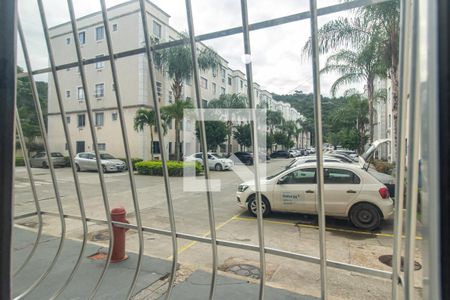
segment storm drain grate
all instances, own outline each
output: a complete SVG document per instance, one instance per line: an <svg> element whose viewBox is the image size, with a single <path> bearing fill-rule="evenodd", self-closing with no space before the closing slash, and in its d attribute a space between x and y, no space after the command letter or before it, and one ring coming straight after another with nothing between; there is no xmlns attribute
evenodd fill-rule
<svg viewBox="0 0 450 300"><path fill-rule="evenodd" d="M256 279L260 279L260 269L252 265L246 264L238 264L230 267L225 270L229 272L233 273L237 275L249 277Z"/></svg>
<svg viewBox="0 0 450 300"><path fill-rule="evenodd" d="M392 262L393 258L392 255L383 255L379 257L379 261L388 266L392 267ZM419 270L423 267L422 266L419 262L415 261L414 264L414 270ZM401 271L404 271L404 257L401 257L401 266L400 264Z"/></svg>

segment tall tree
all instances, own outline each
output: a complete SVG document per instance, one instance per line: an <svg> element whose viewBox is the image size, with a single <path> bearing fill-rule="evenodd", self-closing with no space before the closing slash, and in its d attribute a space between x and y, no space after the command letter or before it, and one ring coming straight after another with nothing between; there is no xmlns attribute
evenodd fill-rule
<svg viewBox="0 0 450 300"><path fill-rule="evenodd" d="M223 143L224 143L227 136L228 131L226 123L225 123L221 121L206 121L205 124L206 143L207 143L208 150L215 151L216 151L217 147ZM199 140L200 140L200 131L198 126L196 126L196 135Z"/></svg>
<svg viewBox="0 0 450 300"><path fill-rule="evenodd" d="M374 83L376 77L386 77L386 67L377 50L379 40L375 33L371 39L361 44L357 50L350 50L342 49L338 52L328 57L325 66L321 71L323 73L337 72L340 76L332 85L331 90L332 96L336 95L337 90L348 84L361 82L362 81L366 83L367 96L369 107L369 142L373 143L374 127L374 110L375 90Z"/></svg>
<svg viewBox="0 0 450 300"><path fill-rule="evenodd" d="M248 106L248 102L246 97L242 95L234 94L223 94L217 99L210 100L207 107L211 108L232 109L242 109ZM234 124L231 120L231 115L226 122L227 130L227 153L230 154L231 152L231 139L233 132L233 128Z"/></svg>
<svg viewBox="0 0 450 300"><path fill-rule="evenodd" d="M176 160L180 161L181 157L180 153L181 137L182 122L184 115L184 110L193 108L192 102L188 101L175 101L173 104L162 107L161 110L162 118L168 123L174 120L175 128L175 150Z"/></svg>
<svg viewBox="0 0 450 300"><path fill-rule="evenodd" d="M137 131L143 131L146 125L147 126L149 127L151 142L150 152L152 161L154 158L153 147L154 137L153 133L156 125L156 119L155 112L152 110L142 109L138 109L135 115L134 120L134 129ZM167 134L167 127L165 123L163 121L162 126L163 130L163 134Z"/></svg>
<svg viewBox="0 0 450 300"><path fill-rule="evenodd" d="M191 49L189 43L185 43L181 45L164 49L158 52L158 58L156 61L165 68L169 77L173 79L171 89L173 93L175 101L179 101L182 97L183 89L183 82L192 78L193 66L191 56ZM217 69L220 62L219 57L215 51L209 48L202 48L198 53L198 65L201 70L213 69Z"/></svg>
<svg viewBox="0 0 450 300"><path fill-rule="evenodd" d="M237 142L240 146L242 152L244 146L245 147L250 147L252 143L250 126L247 122L247 124L240 124L235 126L235 130L236 129L233 133L233 135Z"/></svg>
<svg viewBox="0 0 450 300"><path fill-rule="evenodd" d="M33 99L30 82L28 77L17 78L17 106L18 112L21 117L21 123L26 142L30 146L35 147L34 142L35 138L41 136L36 110ZM38 92L40 104L43 112L45 124L47 127L47 94L48 90L46 82L36 81L36 87ZM22 67L17 67L17 72L22 74L23 70Z"/></svg>
<svg viewBox="0 0 450 300"><path fill-rule="evenodd" d="M281 128L285 121L283 116L281 112L277 111L267 110L266 115L266 120L269 132L269 134L270 138L266 139L269 141L273 141L270 147L270 151L272 152L272 145L274 141L274 133L277 128Z"/></svg>
<svg viewBox="0 0 450 300"><path fill-rule="evenodd" d="M339 18L331 21L323 25L319 30L319 52L324 53L344 47L354 47L358 48L360 44L368 41L372 38L374 34L378 36L379 40L377 44L378 47L377 52L384 61L387 68L386 71L391 81L392 90L393 112L394 120L397 120L398 110L398 100L399 80L398 75L399 53L399 29L400 9L399 0L393 0L378 4L362 7L355 10L355 15L351 18ZM311 39L308 40L303 49L305 53L311 54ZM397 139L397 122L394 122L394 138Z"/></svg>

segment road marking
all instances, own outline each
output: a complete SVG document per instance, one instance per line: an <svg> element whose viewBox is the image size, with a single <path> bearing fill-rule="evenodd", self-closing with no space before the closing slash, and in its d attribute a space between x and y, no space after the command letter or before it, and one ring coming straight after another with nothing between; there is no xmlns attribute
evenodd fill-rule
<svg viewBox="0 0 450 300"><path fill-rule="evenodd" d="M364 231L345 229L326 227L327 232L328 231L332 231L349 233L353 233L373 236L394 237L394 235L393 234L385 233L376 233ZM293 225L299 227L309 228L314 229L319 229L319 226L313 225L294 223L292 222L280 221L264 220L264 222L273 224L284 225ZM243 217L237 216L239 217L234 218L235 220L252 221L256 221L256 219ZM422 240L422 237L418 236L416 236L416 240ZM405 238L405 236L402 237Z"/></svg>
<svg viewBox="0 0 450 300"><path fill-rule="evenodd" d="M217 226L215 227L216 231L232 221L238 219L239 217L243 212L239 213L230 218ZM193 246L197 243L198 243L197 241L193 241L182 247L177 251L178 255L182 253L187 250ZM206 231L201 237L206 237L210 235L210 230ZM172 259L172 255L168 257L166 258L168 259Z"/></svg>

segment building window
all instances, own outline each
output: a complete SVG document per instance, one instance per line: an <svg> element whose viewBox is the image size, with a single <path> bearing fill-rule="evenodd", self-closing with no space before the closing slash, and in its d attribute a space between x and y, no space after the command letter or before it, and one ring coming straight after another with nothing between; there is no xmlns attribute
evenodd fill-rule
<svg viewBox="0 0 450 300"><path fill-rule="evenodd" d="M105 96L104 95L104 84L102 83L100 84L96 84L95 87L95 95L97 98Z"/></svg>
<svg viewBox="0 0 450 300"><path fill-rule="evenodd" d="M78 127L85 127L85 114L79 114L78 117Z"/></svg>
<svg viewBox="0 0 450 300"><path fill-rule="evenodd" d="M226 92L224 87L221 87L221 94L224 95L225 93Z"/></svg>
<svg viewBox="0 0 450 300"><path fill-rule="evenodd" d="M69 150L68 143L65 143L65 150L68 151Z"/></svg>
<svg viewBox="0 0 450 300"><path fill-rule="evenodd" d="M226 72L224 68L221 68L221 76L224 80L226 76Z"/></svg>
<svg viewBox="0 0 450 300"><path fill-rule="evenodd" d="M242 90L243 88L243 80L240 80L240 84Z"/></svg>
<svg viewBox="0 0 450 300"><path fill-rule="evenodd" d="M208 101L204 99L202 99L202 108L207 108L208 106Z"/></svg>
<svg viewBox="0 0 450 300"><path fill-rule="evenodd" d="M212 83L212 88L214 97L216 94L216 90L217 86L216 88L216 83Z"/></svg>
<svg viewBox="0 0 450 300"><path fill-rule="evenodd" d="M118 24L113 24L112 29L114 32L118 30Z"/></svg>
<svg viewBox="0 0 450 300"><path fill-rule="evenodd" d="M115 112L113 113L112 114L112 120L115 121L117 120L118 116L119 115Z"/></svg>
<svg viewBox="0 0 450 300"><path fill-rule="evenodd" d="M70 98L70 91L68 90L66 90L66 98Z"/></svg>
<svg viewBox="0 0 450 300"><path fill-rule="evenodd" d="M168 99L169 103L172 103L173 97L173 93L170 89L168 92Z"/></svg>
<svg viewBox="0 0 450 300"><path fill-rule="evenodd" d="M162 83L157 81L156 84L156 88L158 99L159 102L162 99L160 98L162 94Z"/></svg>
<svg viewBox="0 0 450 300"><path fill-rule="evenodd" d="M77 96L78 100L84 100L84 92L83 87L79 87L77 88L78 94L77 92L78 98Z"/></svg>
<svg viewBox="0 0 450 300"><path fill-rule="evenodd" d="M152 153L155 154L160 154L160 152L159 141L154 141L152 147Z"/></svg>
<svg viewBox="0 0 450 300"><path fill-rule="evenodd" d="M104 126L104 114L103 112L101 113L95 113L95 125L98 126Z"/></svg>
<svg viewBox="0 0 450 300"><path fill-rule="evenodd" d="M153 21L153 34L159 39L161 38L161 34L162 28L160 24L155 21Z"/></svg>
<svg viewBox="0 0 450 300"><path fill-rule="evenodd" d="M104 26L101 26L96 28L96 41L100 41L104 39L105 35Z"/></svg>
<svg viewBox="0 0 450 300"><path fill-rule="evenodd" d="M216 77L218 73L217 67L215 64L212 68L212 73L213 77Z"/></svg>
<svg viewBox="0 0 450 300"><path fill-rule="evenodd" d="M79 32L79 43L82 45L86 43L86 33L84 32Z"/></svg>
<svg viewBox="0 0 450 300"><path fill-rule="evenodd" d="M200 77L200 86L205 89L207 89L208 82L206 78L202 77Z"/></svg>
<svg viewBox="0 0 450 300"><path fill-rule="evenodd" d="M97 70L99 69L103 69L104 67L104 61L97 61L95 65ZM101 55L97 55L96 58L100 58L105 56L103 54Z"/></svg>
<svg viewBox="0 0 450 300"><path fill-rule="evenodd" d="M98 150L101 151L106 151L106 144L104 143L99 143L97 144L98 146Z"/></svg>
<svg viewBox="0 0 450 300"><path fill-rule="evenodd" d="M66 38L66 44L69 45L70 43L70 39L71 41L70 37L68 38Z"/></svg>
<svg viewBox="0 0 450 300"><path fill-rule="evenodd" d="M70 124L71 119L70 116L66 116L66 123L69 124Z"/></svg>
<svg viewBox="0 0 450 300"><path fill-rule="evenodd" d="M231 77L228 77L228 85L232 85L232 81Z"/></svg>

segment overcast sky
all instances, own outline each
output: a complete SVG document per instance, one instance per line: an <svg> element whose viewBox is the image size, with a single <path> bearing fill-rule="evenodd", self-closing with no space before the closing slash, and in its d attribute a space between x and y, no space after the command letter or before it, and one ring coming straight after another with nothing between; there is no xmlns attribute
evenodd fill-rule
<svg viewBox="0 0 450 300"><path fill-rule="evenodd" d="M250 32L254 81L269 91L281 94L291 93L297 90L312 92L312 69L310 59L304 56L301 51L310 35L310 19L256 31ZM196 34L207 33L232 27L241 26L240 0L192 0L194 19ZM36 0L20 0L19 5L19 12L27 39L27 43L33 64L33 69L46 67L48 63L48 57L44 42ZM285 16L309 10L309 0L248 0L249 23ZM231 68L246 71L242 62L243 46L242 34L204 42L215 50L228 61ZM184 0L153 0L153 2L171 16L170 25L179 31L187 31L185 4ZM44 0L49 27L68 21L69 17L66 1L62 0ZM78 17L100 10L99 0L74 0L75 12ZM330 86L337 77L336 74L321 75L321 88L322 94L329 95ZM341 16L348 16L349 12L335 14L319 17L319 26L334 18ZM318 8L339 3L339 0L318 0ZM121 0L107 0L107 7L127 1ZM24 66L21 51L19 47L18 56L18 65ZM321 56L321 66L323 66L325 58ZM45 80L45 76L39 76L38 80ZM361 82L360 89L364 86Z"/></svg>

